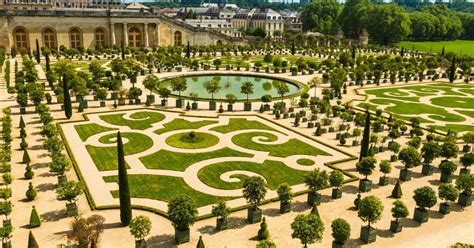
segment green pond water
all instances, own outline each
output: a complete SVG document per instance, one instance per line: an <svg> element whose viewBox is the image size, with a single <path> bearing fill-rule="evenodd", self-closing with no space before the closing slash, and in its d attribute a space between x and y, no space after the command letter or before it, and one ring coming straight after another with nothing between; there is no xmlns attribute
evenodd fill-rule
<svg viewBox="0 0 474 248"><path fill-rule="evenodd" d="M189 76L185 77L187 84L187 89L180 94L189 97L191 93L197 93L199 98L211 99L211 95L207 92L204 86L205 82L212 80L217 80L220 84L221 88L218 92L214 94L214 99L226 100L225 95L230 93L236 96L238 100L245 100L247 96L241 93L241 85L245 82L252 82L254 86L253 89L254 93L249 95L250 100L260 99L264 95L268 94L275 98L280 97L277 91L276 86L281 83L288 84L289 91L285 96L291 95L297 93L300 89L298 85L281 80L259 77L254 76L222 75L201 75L197 76ZM166 80L161 83L162 87L167 87L171 90L170 80ZM178 92L172 91L173 95L178 95Z"/></svg>

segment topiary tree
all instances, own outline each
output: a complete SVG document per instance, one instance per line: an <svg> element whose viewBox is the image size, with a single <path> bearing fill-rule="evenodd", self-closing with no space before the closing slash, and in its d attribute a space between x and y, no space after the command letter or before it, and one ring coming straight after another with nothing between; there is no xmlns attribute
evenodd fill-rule
<svg viewBox="0 0 474 248"><path fill-rule="evenodd" d="M263 220L261 224L260 223L260 228L257 236L259 240L264 240L268 239L269 235L268 226L264 217Z"/></svg>
<svg viewBox="0 0 474 248"><path fill-rule="evenodd" d="M291 209L291 201L293 196L292 195L292 190L291 186L287 183L283 183L278 186L277 191L280 202L280 213L286 213L290 211Z"/></svg>
<svg viewBox="0 0 474 248"><path fill-rule="evenodd" d="M391 165L390 161L386 160L382 160L379 165L380 169L379 169L384 175L380 177L379 181L379 185L383 186L387 185L389 181L389 177L387 177L387 174L391 173L392 169L392 165Z"/></svg>
<svg viewBox="0 0 474 248"><path fill-rule="evenodd" d="M424 158L422 172L425 175L431 175L433 171L433 169L431 165L432 161L438 157L440 157L439 156L441 152L441 147L438 143L433 141L430 141L425 143L421 149L421 156Z"/></svg>
<svg viewBox="0 0 474 248"><path fill-rule="evenodd" d="M146 247L146 242L145 238L150 234L152 226L152 222L151 222L150 218L149 218L145 216L135 216L130 223L129 227L130 229L130 233L134 236L136 245L138 247Z"/></svg>
<svg viewBox="0 0 474 248"><path fill-rule="evenodd" d="M361 159L356 165L356 171L365 176L365 178L359 181L359 190L363 192L365 192L370 191L372 182L368 178L368 176L372 174L376 166L377 160L373 157L368 156Z"/></svg>
<svg viewBox="0 0 474 248"><path fill-rule="evenodd" d="M121 222L123 226L128 226L132 218L132 213L130 196L127 171L124 155L123 144L120 132L120 130L117 134L117 145L118 167L118 179L119 189L120 211L120 216Z"/></svg>
<svg viewBox="0 0 474 248"><path fill-rule="evenodd" d="M0 214L5 216L4 224L3 224L4 226L9 225L11 225L11 223L8 217L11 213L13 208L13 204L8 200L9 201L4 201L0 202Z"/></svg>
<svg viewBox="0 0 474 248"><path fill-rule="evenodd" d="M222 202L218 202L215 206L212 207L212 213L216 218L217 216L217 222L216 226L218 231L222 230L227 229L227 217L229 216L231 209L227 206L225 201L220 201Z"/></svg>
<svg viewBox="0 0 474 248"><path fill-rule="evenodd" d="M344 180L344 174L339 170L333 170L329 175L329 182L332 187L334 187L332 191L332 198L336 199L341 198L342 194L342 192L341 188L343 184Z"/></svg>
<svg viewBox="0 0 474 248"><path fill-rule="evenodd" d="M460 159L460 163L465 167L461 169L460 174L470 174L470 168L467 167L470 167L473 163L474 165L474 153L465 153Z"/></svg>
<svg viewBox="0 0 474 248"><path fill-rule="evenodd" d="M400 144L396 143L398 142L392 141L394 142L390 142L388 146L388 149L394 153L391 156L390 161L393 162L397 161L398 157L397 155L400 150Z"/></svg>
<svg viewBox="0 0 474 248"><path fill-rule="evenodd" d="M336 218L338 219L333 220L331 225L332 231L332 237L334 238L333 245L334 243L337 245L344 246L345 243L350 237L351 230L350 225L347 221L341 218Z"/></svg>
<svg viewBox="0 0 474 248"><path fill-rule="evenodd" d="M265 186L266 184L264 180L260 177L255 176L246 178L243 183L243 196L251 206L248 210L248 219L250 223L261 222L261 211L258 207L259 204L265 197L267 190Z"/></svg>
<svg viewBox="0 0 474 248"><path fill-rule="evenodd" d="M35 199L37 195L37 193L32 184L32 182L29 182L28 190L25 192L27 193L25 193L28 200L29 201L31 201Z"/></svg>
<svg viewBox="0 0 474 248"><path fill-rule="evenodd" d="M298 214L294 220L291 225L292 233L292 238L298 238L304 246L306 248L310 244L321 241L323 236L324 230L324 225L319 216L312 214L304 215L306 214Z"/></svg>
<svg viewBox="0 0 474 248"><path fill-rule="evenodd" d="M399 223L399 218L406 218L409 214L408 208L407 207L404 202L400 200L397 200L393 202L393 206L391 210L392 216L396 220L392 220L390 225L390 229L392 232L397 233L401 231L402 230L402 226L400 222Z"/></svg>
<svg viewBox="0 0 474 248"><path fill-rule="evenodd" d="M39 246L31 230L29 232L28 239L28 243L27 248L39 248Z"/></svg>
<svg viewBox="0 0 474 248"><path fill-rule="evenodd" d="M267 240L263 240L259 242L256 246L256 248L276 248L276 246L273 241Z"/></svg>
<svg viewBox="0 0 474 248"><path fill-rule="evenodd" d="M448 214L450 211L450 202L453 202L457 200L459 196L459 190L453 185L449 183L443 183L439 185L438 190L439 197L441 200L445 200L445 202L441 203L440 206L439 212L443 213L444 214Z"/></svg>
<svg viewBox="0 0 474 248"><path fill-rule="evenodd" d="M428 186L424 186L415 190L414 193L413 199L415 200L417 206L418 206L415 210L414 220L423 223L427 221L428 221L428 213L426 208L430 208L437 204L437 198L436 193L432 188Z"/></svg>
<svg viewBox="0 0 474 248"><path fill-rule="evenodd" d="M314 204L319 205L321 200L321 195L317 191L324 188L328 186L328 180L329 178L327 172L318 168L313 171L307 175L305 177L305 183L309 190L308 195L308 199L307 201L310 206L313 206Z"/></svg>
<svg viewBox="0 0 474 248"><path fill-rule="evenodd" d="M196 246L196 248L205 248L204 242L203 241L202 236L200 236L198 242Z"/></svg>
<svg viewBox="0 0 474 248"><path fill-rule="evenodd" d="M472 203L472 190L474 187L474 175L470 174L462 174L457 178L456 183L456 187L462 192L459 196L459 198L458 203L463 206L470 206Z"/></svg>
<svg viewBox="0 0 474 248"><path fill-rule="evenodd" d="M465 133L462 137L463 141L466 143L463 147L463 152L467 153L470 152L471 152L471 148L470 144L474 143L474 132L471 132L473 131Z"/></svg>
<svg viewBox="0 0 474 248"><path fill-rule="evenodd" d="M412 172L411 174L410 168L417 166L421 164L421 157L417 150L410 146L401 150L399 154L399 158L402 162L404 164L405 168L400 171L400 175L399 179L402 181L410 181Z"/></svg>
<svg viewBox="0 0 474 248"><path fill-rule="evenodd" d="M447 183L452 181L452 177L454 173L457 169L457 165L454 163L450 161L442 161L439 167L442 173L441 174L440 182Z"/></svg>
<svg viewBox="0 0 474 248"><path fill-rule="evenodd" d="M448 160L451 158L456 158L458 153L459 149L457 145L454 141L446 141L441 145L441 149L440 156L446 158L444 159Z"/></svg>
<svg viewBox="0 0 474 248"><path fill-rule="evenodd" d="M363 138L361 143L361 147L359 161L368 156L369 151L370 135L370 114L367 110L366 114L365 125L363 134Z"/></svg>
<svg viewBox="0 0 474 248"><path fill-rule="evenodd" d="M384 207L380 199L375 196L367 196L360 201L358 209L358 217L363 221L368 223L368 225L361 227L361 234L360 239L367 243L374 242L376 238L376 229L371 227L371 223L375 223L381 219Z"/></svg>
<svg viewBox="0 0 474 248"><path fill-rule="evenodd" d="M41 220L34 205L32 207L31 215L30 213L29 227L32 228L39 227L41 224Z"/></svg>
<svg viewBox="0 0 474 248"><path fill-rule="evenodd" d="M182 196L175 198L168 203L168 215L173 224L175 231L175 240L179 243L189 242L189 238L190 234L189 227L191 225L196 221L197 215L197 211L193 201L189 196Z"/></svg>
<svg viewBox="0 0 474 248"><path fill-rule="evenodd" d="M401 198L402 194L403 195L400 182L398 179L395 185L393 190L392 191L391 197L396 198Z"/></svg>
<svg viewBox="0 0 474 248"><path fill-rule="evenodd" d="M56 188L57 199L59 200L63 200L67 201L66 205L67 211L67 215L70 216L76 216L77 214L77 207L76 202L78 197L82 194L83 194L84 186L82 182L74 181L67 181L60 183L57 189Z"/></svg>

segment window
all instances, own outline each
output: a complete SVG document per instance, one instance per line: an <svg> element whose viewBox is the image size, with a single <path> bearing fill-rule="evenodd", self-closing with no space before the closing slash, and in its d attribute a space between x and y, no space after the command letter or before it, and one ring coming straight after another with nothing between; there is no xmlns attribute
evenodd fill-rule
<svg viewBox="0 0 474 248"><path fill-rule="evenodd" d="M56 48L55 35L54 31L48 28L44 30L43 34L43 38L45 47L52 48Z"/></svg>
<svg viewBox="0 0 474 248"><path fill-rule="evenodd" d="M106 43L104 42L106 41L105 36L105 31L103 29L99 28L95 30L95 38L96 46L100 45L101 47L105 47Z"/></svg>
<svg viewBox="0 0 474 248"><path fill-rule="evenodd" d="M176 31L174 35L174 45L178 46L182 45L182 35L180 31Z"/></svg>
<svg viewBox="0 0 474 248"><path fill-rule="evenodd" d="M80 29L74 28L70 31L70 36L71 48L77 48L81 47L81 34L79 30Z"/></svg>
<svg viewBox="0 0 474 248"><path fill-rule="evenodd" d="M26 30L22 28L18 28L15 32L16 47L17 49L24 48L28 49L28 40Z"/></svg>
<svg viewBox="0 0 474 248"><path fill-rule="evenodd" d="M132 47L140 47L141 45L141 33L138 28L134 27L132 27L129 31L128 35L129 37L129 45Z"/></svg>

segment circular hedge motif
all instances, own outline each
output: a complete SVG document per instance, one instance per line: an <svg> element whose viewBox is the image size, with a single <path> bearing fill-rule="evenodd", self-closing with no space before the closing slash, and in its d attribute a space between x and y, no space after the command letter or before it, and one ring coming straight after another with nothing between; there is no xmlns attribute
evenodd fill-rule
<svg viewBox="0 0 474 248"><path fill-rule="evenodd" d="M181 133L175 134L171 136L166 139L166 143L171 146L178 148L189 149L194 149L205 148L210 147L215 145L219 142L219 138L211 134L191 131L192 132Z"/></svg>
<svg viewBox="0 0 474 248"><path fill-rule="evenodd" d="M311 166L315 164L315 161L314 161L310 159L301 158L303 159L298 159L297 162L299 165L307 166Z"/></svg>

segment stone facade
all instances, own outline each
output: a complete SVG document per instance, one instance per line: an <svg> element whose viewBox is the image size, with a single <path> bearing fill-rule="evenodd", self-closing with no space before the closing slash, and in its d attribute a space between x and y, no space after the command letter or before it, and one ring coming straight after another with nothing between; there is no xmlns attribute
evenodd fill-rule
<svg viewBox="0 0 474 248"><path fill-rule="evenodd" d="M177 45L186 45L188 41L190 45L232 44L244 44L244 40L232 38L217 32L191 26L163 16L157 13L138 11L93 9L93 10L14 10L0 9L0 48L9 53L11 47L31 49L35 49L35 43L37 39L41 47L49 47L58 49L59 47L93 49L99 44L106 48L123 43L133 47L153 47Z"/></svg>

